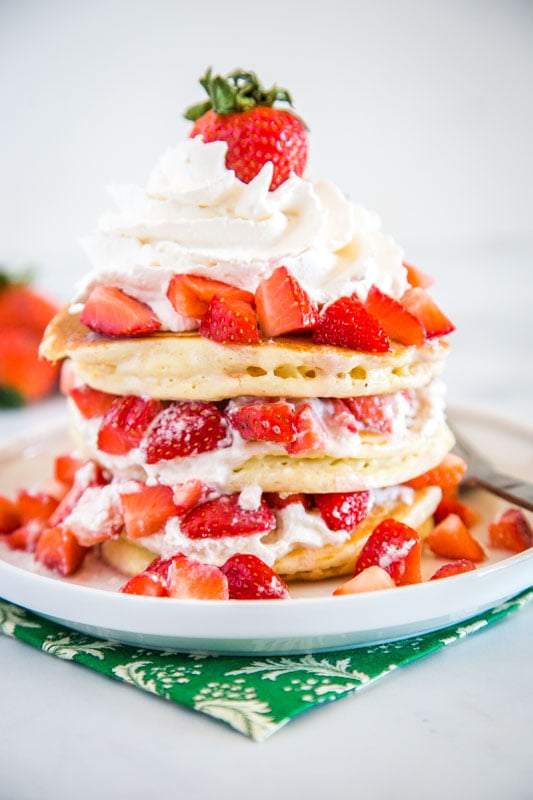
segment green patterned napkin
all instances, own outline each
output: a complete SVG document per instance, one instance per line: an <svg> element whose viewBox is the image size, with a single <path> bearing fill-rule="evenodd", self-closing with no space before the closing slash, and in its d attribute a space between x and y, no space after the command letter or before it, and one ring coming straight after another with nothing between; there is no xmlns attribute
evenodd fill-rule
<svg viewBox="0 0 533 800"><path fill-rule="evenodd" d="M263 741L301 712L358 691L399 667L437 650L489 625L533 600L532 588L482 614L455 625L426 634L384 644L325 653L290 656L254 657L235 657L169 653L143 649L95 639L41 618L19 607L0 599L0 632L19 639L61 659L75 661L114 679L127 683L220 720L256 741Z"/></svg>

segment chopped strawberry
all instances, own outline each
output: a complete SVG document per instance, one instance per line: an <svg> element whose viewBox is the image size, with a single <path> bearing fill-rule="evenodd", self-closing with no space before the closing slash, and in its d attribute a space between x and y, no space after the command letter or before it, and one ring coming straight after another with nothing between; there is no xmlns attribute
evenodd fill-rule
<svg viewBox="0 0 533 800"><path fill-rule="evenodd" d="M168 597L168 589L164 580L158 575L148 571L144 571L130 578L119 590L121 593L158 597Z"/></svg>
<svg viewBox="0 0 533 800"><path fill-rule="evenodd" d="M248 509L239 505L240 494L225 495L198 505L186 514L181 521L181 531L191 539L210 538L219 538L227 536L241 536L267 533L275 529L276 525L275 517L263 498L258 508L254 509Z"/></svg>
<svg viewBox="0 0 533 800"><path fill-rule="evenodd" d="M326 409L332 425L337 428L345 428L352 433L356 433L360 430L360 426L356 420L353 413L349 409L344 399L336 398L328 398Z"/></svg>
<svg viewBox="0 0 533 800"><path fill-rule="evenodd" d="M235 298L215 295L210 302L206 312L201 320L199 331L202 336L222 344L257 344L260 339L256 316L251 304Z"/></svg>
<svg viewBox="0 0 533 800"><path fill-rule="evenodd" d="M417 318L423 327L427 338L431 338L443 336L455 330L453 323L447 318L424 289L420 287L415 287L407 290L403 295L401 299L401 303L413 316Z"/></svg>
<svg viewBox="0 0 533 800"><path fill-rule="evenodd" d="M43 492L34 492L22 489L18 491L16 503L18 513L22 524L29 522L36 519L42 521L47 521L55 510L60 502L53 496Z"/></svg>
<svg viewBox="0 0 533 800"><path fill-rule="evenodd" d="M446 518L437 524L425 540L430 549L437 555L446 558L460 559L464 558L477 563L485 559L486 555L480 543L472 535L459 516L455 514L449 514Z"/></svg>
<svg viewBox="0 0 533 800"><path fill-rule="evenodd" d="M88 547L112 539L118 538L123 528L124 522L121 503L115 486L109 485L102 486L91 486L85 489L70 512L63 520L63 525L67 526L76 536L80 544Z"/></svg>
<svg viewBox="0 0 533 800"><path fill-rule="evenodd" d="M6 497L4 496L0 496L0 534L9 533L17 528L21 523L20 516L15 503Z"/></svg>
<svg viewBox="0 0 533 800"><path fill-rule="evenodd" d="M333 595L338 596L362 593L372 591L377 591L385 589L395 588L396 584L389 572L379 566L375 565L367 567L353 577L349 580L340 585L334 590Z"/></svg>
<svg viewBox="0 0 533 800"><path fill-rule="evenodd" d="M326 431L310 403L306 403L301 406L297 412L295 423L296 431L295 439L291 442L285 445L285 449L292 455L309 452L323 451L326 447L327 435Z"/></svg>
<svg viewBox="0 0 533 800"><path fill-rule="evenodd" d="M293 404L283 401L272 402L264 401L257 401L238 406L230 410L228 414L231 423L244 440L276 442L285 444L293 441L296 437L296 414Z"/></svg>
<svg viewBox="0 0 533 800"><path fill-rule="evenodd" d="M420 287L425 289L431 287L434 283L434 279L418 268L406 262L402 262L407 272L407 280L411 287Z"/></svg>
<svg viewBox="0 0 533 800"><path fill-rule="evenodd" d="M420 321L399 302L383 292L377 287L373 285L369 290L365 304L365 308L372 316L376 318L383 329L390 338L407 346L424 344L425 338L425 331Z"/></svg>
<svg viewBox="0 0 533 800"><path fill-rule="evenodd" d="M302 493L287 493L265 492L263 496L267 504L270 508L280 510L290 505L300 503L306 510L310 510L313 506L313 500L311 495Z"/></svg>
<svg viewBox="0 0 533 800"><path fill-rule="evenodd" d="M34 519L25 523L10 533L6 540L9 547L13 550L20 550L28 552L34 552L41 535L47 527L46 521Z"/></svg>
<svg viewBox="0 0 533 800"><path fill-rule="evenodd" d="M158 400L130 395L123 397L116 397L104 416L99 428L97 442L100 450L113 455L122 455L139 446L147 429L163 408L163 404Z"/></svg>
<svg viewBox="0 0 533 800"><path fill-rule="evenodd" d="M84 418L89 419L105 415L113 402L118 396L97 390L85 384L85 385L75 387L70 390L69 395Z"/></svg>
<svg viewBox="0 0 533 800"><path fill-rule="evenodd" d="M182 483L173 485L172 490L173 502L179 515L182 515L201 502L205 500L210 488L200 480L196 479L191 479Z"/></svg>
<svg viewBox="0 0 533 800"><path fill-rule="evenodd" d="M17 327L21 325L41 336L58 309L57 305L28 284L23 282L17 283L2 275L0 279L0 326L11 327Z"/></svg>
<svg viewBox="0 0 533 800"><path fill-rule="evenodd" d="M393 410L389 401L387 395L369 395L365 396L360 396L343 398L343 402L352 414L357 423L358 430L363 430L382 433L391 433L393 429Z"/></svg>
<svg viewBox="0 0 533 800"><path fill-rule="evenodd" d="M475 570L477 568L475 563L468 559L462 558L450 563L444 564L431 576L430 580L436 580L456 575Z"/></svg>
<svg viewBox="0 0 533 800"><path fill-rule="evenodd" d="M255 298L258 320L263 333L268 337L274 337L289 333L298 333L315 328L318 318L317 308L303 288L285 266L280 266L267 278L260 281L255 294Z"/></svg>
<svg viewBox="0 0 533 800"><path fill-rule="evenodd" d="M489 524L489 540L492 546L509 550L516 553L521 552L533 546L533 532L530 524L522 511L517 508L509 508L502 513L498 518Z"/></svg>
<svg viewBox="0 0 533 800"><path fill-rule="evenodd" d="M171 487L162 484L148 485L141 483L137 483L133 491L122 492L120 496L126 533L129 538L135 539L161 532L170 517L177 516L178 511L173 501L173 491Z"/></svg>
<svg viewBox="0 0 533 800"><path fill-rule="evenodd" d="M227 578L229 590L229 598L237 600L251 600L288 599L290 595L287 585L273 569L255 555L243 553L232 555L220 568Z"/></svg>
<svg viewBox="0 0 533 800"><path fill-rule="evenodd" d="M54 461L54 478L58 481L69 486L72 486L77 471L78 471L85 461L70 454L63 454L56 457Z"/></svg>
<svg viewBox="0 0 533 800"><path fill-rule="evenodd" d="M82 464L80 468L74 473L74 480L71 487L50 517L48 521L51 527L55 527L64 521L70 514L79 501L86 489L93 486L100 486L105 485L106 479L100 466L93 461L88 460Z"/></svg>
<svg viewBox="0 0 533 800"><path fill-rule="evenodd" d="M341 530L350 532L367 516L370 505L370 493L366 491L357 491L359 492L314 494L314 500L323 520L330 529L336 531Z"/></svg>
<svg viewBox="0 0 533 800"><path fill-rule="evenodd" d="M313 343L318 344L325 344L348 348L358 351L369 352L389 352L391 348L389 337L374 317L370 315L361 302L355 295L350 297L341 297L323 309L313 332Z"/></svg>
<svg viewBox="0 0 533 800"><path fill-rule="evenodd" d="M139 335L153 332L161 329L161 324L158 318L148 305L136 299L117 288L112 286L98 285L90 293L80 317L81 322L94 331L109 336L123 335L128 336Z"/></svg>
<svg viewBox="0 0 533 800"><path fill-rule="evenodd" d="M27 328L22 324L14 326L0 326L0 407L13 407L40 400L50 394L57 386L60 368L39 357L39 347L41 339L41 334L34 330Z"/></svg>
<svg viewBox="0 0 533 800"><path fill-rule="evenodd" d="M460 501L456 498L448 497L443 497L439 503L434 513L434 520L437 524L450 514L453 513L459 516L468 528L473 527L480 519L480 515L478 511L472 507Z"/></svg>
<svg viewBox="0 0 533 800"><path fill-rule="evenodd" d="M384 520L375 528L363 547L358 557L355 568L355 576L370 566L378 566L387 571L398 586L421 582L421 538L417 531L409 526L394 519L390 518Z"/></svg>
<svg viewBox="0 0 533 800"><path fill-rule="evenodd" d="M250 292L223 282L192 274L184 274L178 273L171 278L166 294L174 309L182 316L200 319L205 313L211 300L216 295L227 299L231 298L243 301L250 305L254 304L254 295Z"/></svg>
<svg viewBox="0 0 533 800"><path fill-rule="evenodd" d="M88 549L80 544L75 534L66 527L59 526L45 529L39 538L35 552L35 559L51 570L55 571L64 577L71 575L78 570L83 561Z"/></svg>
<svg viewBox="0 0 533 800"><path fill-rule="evenodd" d="M229 425L227 420L214 403L200 401L175 401L163 410L147 435L145 443L146 461L150 465L160 461L193 455L228 446L231 441Z"/></svg>
<svg viewBox="0 0 533 800"><path fill-rule="evenodd" d="M438 486L444 490L451 490L455 489L466 472L467 466L464 460L458 456L452 453L448 453L438 465L422 474L405 482L405 484L415 489L419 489L428 486Z"/></svg>
<svg viewBox="0 0 533 800"><path fill-rule="evenodd" d="M228 583L227 578L219 567L192 559L182 554L172 557L168 572L168 589L170 597L184 599L217 600L229 600Z"/></svg>

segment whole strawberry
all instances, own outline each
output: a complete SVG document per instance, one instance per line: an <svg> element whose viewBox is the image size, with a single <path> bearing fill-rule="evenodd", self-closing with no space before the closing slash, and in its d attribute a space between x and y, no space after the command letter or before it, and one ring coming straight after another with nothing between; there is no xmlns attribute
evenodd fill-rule
<svg viewBox="0 0 533 800"><path fill-rule="evenodd" d="M294 173L301 177L305 169L308 148L306 128L303 122L288 109L274 107L275 102L283 102L292 107L292 100L287 90L275 86L265 90L254 73L237 70L225 76L212 76L210 68L199 82L208 94L209 100L191 107L185 112L185 117L195 122L190 134L191 138L201 135L205 142L225 141L227 145L226 166L234 171L237 178L248 184L261 170L266 163L272 162L274 168L269 190L274 190Z"/></svg>

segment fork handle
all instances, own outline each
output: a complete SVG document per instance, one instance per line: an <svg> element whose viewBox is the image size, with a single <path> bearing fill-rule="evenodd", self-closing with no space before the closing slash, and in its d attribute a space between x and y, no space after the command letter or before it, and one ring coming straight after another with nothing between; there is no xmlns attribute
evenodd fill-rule
<svg viewBox="0 0 533 800"><path fill-rule="evenodd" d="M478 486L514 504L533 512L533 485L519 480L512 477L495 471L491 471L481 476L466 476L462 483L467 486Z"/></svg>

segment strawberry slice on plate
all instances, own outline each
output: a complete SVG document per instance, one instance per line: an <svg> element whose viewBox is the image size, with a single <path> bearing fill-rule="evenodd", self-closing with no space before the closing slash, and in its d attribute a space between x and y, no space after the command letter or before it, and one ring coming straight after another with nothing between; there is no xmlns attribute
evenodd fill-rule
<svg viewBox="0 0 533 800"><path fill-rule="evenodd" d="M366 491L344 493L327 493L314 495L315 503L323 520L330 529L336 531L340 530L351 532L368 514L370 503L370 493Z"/></svg>
<svg viewBox="0 0 533 800"><path fill-rule="evenodd" d="M173 598L208 600L229 600L228 582L226 576L220 568L214 565L198 561L179 553L170 560L167 576L169 596Z"/></svg>
<svg viewBox="0 0 533 800"><path fill-rule="evenodd" d="M278 574L262 560L253 554L240 553L232 556L222 565L221 569L228 580L229 599L244 600L289 599L288 587Z"/></svg>
<svg viewBox="0 0 533 800"><path fill-rule="evenodd" d="M22 523L15 503L5 496L0 496L0 534L9 533L15 529Z"/></svg>
<svg viewBox="0 0 533 800"><path fill-rule="evenodd" d="M473 562L482 562L486 557L485 551L479 542L470 532L460 517L455 514L449 514L445 519L438 523L425 539L428 546L436 555L446 558L467 559Z"/></svg>
<svg viewBox="0 0 533 800"><path fill-rule="evenodd" d="M136 595L159 597L168 597L168 591L167 584L160 575L147 570L130 578L119 590L122 593Z"/></svg>
<svg viewBox="0 0 533 800"><path fill-rule="evenodd" d="M195 455L228 446L231 442L231 434L228 421L214 403L198 401L175 401L163 410L148 433L144 444L147 464L154 464L160 461Z"/></svg>
<svg viewBox="0 0 533 800"><path fill-rule="evenodd" d="M231 495L225 495L196 506L183 517L180 527L183 533L192 539L230 537L269 533L276 528L276 518L264 499L261 500L259 507L251 509L245 508L239 504L240 496L237 492Z"/></svg>
<svg viewBox="0 0 533 800"><path fill-rule="evenodd" d="M296 437L296 414L293 405L285 401L263 402L258 401L237 406L231 409L228 413L231 424L245 440L264 441L283 443L293 442Z"/></svg>
<svg viewBox="0 0 533 800"><path fill-rule="evenodd" d="M260 339L256 316L252 305L237 298L215 295L209 303L207 310L201 320L199 331L201 335L221 344L257 344Z"/></svg>
<svg viewBox="0 0 533 800"><path fill-rule="evenodd" d="M90 293L80 317L81 322L94 331L109 336L132 336L150 333L161 329L161 324L158 318L148 305L134 298L116 287L103 285L97 285Z"/></svg>
<svg viewBox="0 0 533 800"><path fill-rule="evenodd" d="M367 567L353 577L336 588L333 593L334 596L338 596L362 593L372 591L377 591L385 589L395 588L396 584L393 579L387 571L381 567L375 565Z"/></svg>
<svg viewBox="0 0 533 800"><path fill-rule="evenodd" d="M262 332L268 337L274 337L289 333L300 333L314 328L318 319L318 314L316 306L296 279L285 266L280 266L267 278L260 281L255 294L257 316Z"/></svg>
<svg viewBox="0 0 533 800"><path fill-rule="evenodd" d="M443 578L450 577L467 572L475 570L477 568L475 563L468 559L462 558L450 563L445 564L438 568L434 574L430 578L430 580L438 580Z"/></svg>
<svg viewBox="0 0 533 800"><path fill-rule="evenodd" d="M341 297L322 309L312 337L314 344L327 344L347 348L358 351L383 353L391 350L390 339L375 317L371 315L356 296Z"/></svg>
<svg viewBox="0 0 533 800"><path fill-rule="evenodd" d="M420 287L409 288L402 296L401 301L402 306L416 318L420 322L424 329L427 338L441 337L454 331L456 327L441 310L426 291L426 290Z"/></svg>
<svg viewBox="0 0 533 800"><path fill-rule="evenodd" d="M421 582L421 556L422 548L420 535L416 530L405 524L391 518L382 521L373 531L363 547L358 557L355 568L355 576L372 566L378 566L388 572L397 586L401 586Z"/></svg>
<svg viewBox="0 0 533 800"><path fill-rule="evenodd" d="M215 295L229 299L235 299L243 301L250 305L254 304L254 295L248 291L223 282L192 274L178 273L171 278L167 291L167 296L173 307L180 315L199 319L205 314L210 302Z"/></svg>
<svg viewBox="0 0 533 800"><path fill-rule="evenodd" d="M163 410L163 405L160 401L149 398L144 398L132 395L114 399L102 420L97 434L97 444L99 449L109 454L116 455L124 455L134 448L139 446L149 426Z"/></svg>
<svg viewBox="0 0 533 800"><path fill-rule="evenodd" d="M173 499L173 491L171 487L162 484L148 485L140 483L134 485L128 484L128 491L121 492L120 497L126 534L128 538L137 539L161 532L168 520L179 513Z"/></svg>
<svg viewBox="0 0 533 800"><path fill-rule="evenodd" d="M509 508L502 513L498 518L489 524L489 540L492 546L505 549L515 553L521 552L533 546L533 532L530 524L522 511L517 508Z"/></svg>
<svg viewBox="0 0 533 800"><path fill-rule="evenodd" d="M75 534L65 526L59 526L45 529L39 538L35 552L35 559L51 570L58 572L61 576L66 577L77 571L84 559L88 549L80 544Z"/></svg>
<svg viewBox="0 0 533 800"><path fill-rule="evenodd" d="M364 305L366 310L377 319L383 329L390 338L407 346L424 344L425 339L425 329L421 322L399 302L383 292L377 286L371 286Z"/></svg>

